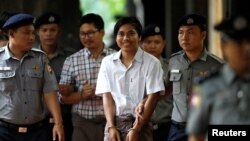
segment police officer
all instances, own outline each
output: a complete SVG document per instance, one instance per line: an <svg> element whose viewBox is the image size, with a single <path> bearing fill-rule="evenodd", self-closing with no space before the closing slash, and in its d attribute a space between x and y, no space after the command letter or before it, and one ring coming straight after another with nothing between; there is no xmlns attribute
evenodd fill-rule
<svg viewBox="0 0 250 141"><path fill-rule="evenodd" d="M191 141L200 141L205 140L208 125L223 125L227 124L234 125L250 124L250 113L248 112L250 107L250 38L250 18L246 16L242 15L236 15L231 17L222 21L222 22L215 26L215 29L221 32L222 42L222 49L227 63L218 71L210 75L205 81L203 80L194 90L194 95L191 102L192 108L188 122L187 131L190 134L189 139Z"/></svg>
<svg viewBox="0 0 250 141"><path fill-rule="evenodd" d="M141 42L141 47L147 52L153 55L159 59L160 60L163 71L163 76L165 80L167 77L167 61L166 59L162 57L162 53L165 47L165 34L163 30L159 25L155 24L151 24L146 26L142 33ZM154 141L165 141L167 138L171 123L171 117L173 105L173 97L174 96L171 95L164 97L158 101L157 105L153 114L151 121L153 125L153 135Z"/></svg>
<svg viewBox="0 0 250 141"><path fill-rule="evenodd" d="M56 91L58 89L54 73L45 54L39 50L31 49L35 39L35 32L33 23L34 21L34 17L28 14L23 13L19 13L10 17L3 26L4 29L8 31L9 43L4 47L0 49L0 84L1 82L0 93L0 140L11 141L20 141L24 140L35 141L42 141L49 140L47 130L48 122L46 119L45 102L55 121L53 131L53 140L58 139L62 141L64 140L63 126L59 104L57 100Z"/></svg>
<svg viewBox="0 0 250 141"><path fill-rule="evenodd" d="M169 64L168 69L169 77L167 80L167 87L172 88L173 100L172 122L171 125L168 138L169 141L173 141L177 140L186 141L187 139L187 135L185 131L188 112L189 110L188 103L189 97L191 93L192 87L193 82L196 77L205 75L212 69L216 69L221 66L223 61L219 58L212 54L208 52L204 45L204 41L206 37L206 20L203 16L196 14L188 14L183 17L179 20L177 24L178 34L178 38L179 44L182 50L176 53L172 54L169 60Z"/></svg>
<svg viewBox="0 0 250 141"><path fill-rule="evenodd" d="M64 47L60 46L58 42L61 31L60 25L61 17L57 13L51 12L47 12L38 17L38 18L35 23L35 26L37 34L40 40L40 45L37 47L46 53L49 59L51 66L53 69L55 73L57 80L58 84L60 80L61 71L62 71L63 64L66 58L67 57L73 53L73 52L68 49ZM71 140L72 132L73 128L71 118L71 105L65 105L61 104L62 115L64 127L65 135L65 139L66 141L70 141ZM51 129L52 128L53 130L53 122L54 122L53 118L50 118L50 123L52 123ZM63 89L68 89L69 91L73 91L73 85L72 87L68 87Z"/></svg>

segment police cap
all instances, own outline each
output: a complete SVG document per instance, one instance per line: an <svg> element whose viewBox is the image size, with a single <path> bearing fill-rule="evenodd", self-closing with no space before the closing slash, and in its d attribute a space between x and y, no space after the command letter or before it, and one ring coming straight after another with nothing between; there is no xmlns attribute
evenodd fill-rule
<svg viewBox="0 0 250 141"><path fill-rule="evenodd" d="M9 18L8 19L3 26L4 29L11 29L20 27L26 25L34 24L35 18L31 15L23 13L20 13L16 14L12 16Z"/></svg>
<svg viewBox="0 0 250 141"><path fill-rule="evenodd" d="M41 25L48 24L59 24L61 19L61 17L57 14L53 12L48 12L43 14L36 20L35 27L35 28L39 28Z"/></svg>
<svg viewBox="0 0 250 141"><path fill-rule="evenodd" d="M147 26L146 26L143 31L142 34L141 40L142 39L143 40L149 36L160 35L161 35L163 39L165 39L165 35L164 32L161 27L155 24L151 24Z"/></svg>
<svg viewBox="0 0 250 141"><path fill-rule="evenodd" d="M177 23L176 28L179 29L181 25L182 26L197 25L201 27L202 30L206 30L206 26L207 22L205 17L201 15L195 14L190 14L186 15L179 19L179 21Z"/></svg>
<svg viewBox="0 0 250 141"><path fill-rule="evenodd" d="M0 28L1 30L3 26L8 19L10 17L14 15L15 15L15 13L11 13L6 11L3 11L0 15Z"/></svg>
<svg viewBox="0 0 250 141"><path fill-rule="evenodd" d="M226 36L232 39L239 40L243 39L244 38L249 38L250 36L250 18L249 16L241 15L233 15L232 17L226 18L216 25L214 26L215 30L220 31L223 33L223 36Z"/></svg>

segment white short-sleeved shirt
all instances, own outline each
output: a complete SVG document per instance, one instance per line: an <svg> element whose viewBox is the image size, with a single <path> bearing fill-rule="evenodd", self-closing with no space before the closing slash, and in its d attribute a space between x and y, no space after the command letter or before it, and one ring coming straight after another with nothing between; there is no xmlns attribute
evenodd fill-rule
<svg viewBox="0 0 250 141"><path fill-rule="evenodd" d="M100 70L98 76L96 88L96 94L101 95L106 92L111 92L111 93L116 105L116 116L122 115L126 115L130 114L135 115L134 111L139 102L142 101L146 94L150 94L158 92L164 92L163 71L159 60L153 56L143 51L142 49L138 48L138 50L131 65L127 69L120 59L121 51L108 56L103 59Z"/></svg>

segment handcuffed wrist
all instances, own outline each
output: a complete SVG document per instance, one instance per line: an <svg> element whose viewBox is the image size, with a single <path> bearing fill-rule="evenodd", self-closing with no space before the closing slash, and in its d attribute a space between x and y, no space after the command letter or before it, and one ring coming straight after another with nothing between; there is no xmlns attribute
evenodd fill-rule
<svg viewBox="0 0 250 141"><path fill-rule="evenodd" d="M112 129L118 130L117 129L117 127L115 126L112 126L108 127L108 132Z"/></svg>
<svg viewBox="0 0 250 141"><path fill-rule="evenodd" d="M135 128L131 128L127 131L130 132L132 131L137 133L140 134L140 130Z"/></svg>
<svg viewBox="0 0 250 141"><path fill-rule="evenodd" d="M66 104L64 102L61 94L59 94L58 97L59 103L64 104Z"/></svg>

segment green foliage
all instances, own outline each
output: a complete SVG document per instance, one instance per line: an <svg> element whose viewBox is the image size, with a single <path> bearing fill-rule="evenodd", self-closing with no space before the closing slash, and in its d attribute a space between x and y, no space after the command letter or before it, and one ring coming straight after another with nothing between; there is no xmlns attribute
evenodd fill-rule
<svg viewBox="0 0 250 141"><path fill-rule="evenodd" d="M115 18L118 16L125 15L126 13L125 4L126 6L126 0L80 0L80 8L82 12L82 14L93 13L94 13L98 14L102 16L105 23L105 28L106 32L105 41L109 43L106 44L109 44L111 36L113 30L113 26L117 19Z"/></svg>

